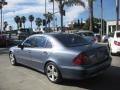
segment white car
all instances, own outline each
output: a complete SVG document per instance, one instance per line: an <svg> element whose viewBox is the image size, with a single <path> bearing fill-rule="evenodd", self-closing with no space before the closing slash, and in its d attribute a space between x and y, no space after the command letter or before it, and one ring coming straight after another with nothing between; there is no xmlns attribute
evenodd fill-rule
<svg viewBox="0 0 120 90"><path fill-rule="evenodd" d="M120 31L114 31L116 32L112 33L108 39L108 43L110 50L110 52L114 54L119 53L120 53Z"/></svg>

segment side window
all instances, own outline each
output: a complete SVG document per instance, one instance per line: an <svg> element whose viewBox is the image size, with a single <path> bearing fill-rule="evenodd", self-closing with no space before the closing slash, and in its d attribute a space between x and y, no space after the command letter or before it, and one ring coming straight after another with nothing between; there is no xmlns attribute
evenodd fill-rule
<svg viewBox="0 0 120 90"><path fill-rule="evenodd" d="M52 48L52 44L48 39L45 46L45 48Z"/></svg>
<svg viewBox="0 0 120 90"><path fill-rule="evenodd" d="M36 47L35 37L34 39L33 37L28 39L22 44L26 47Z"/></svg>
<svg viewBox="0 0 120 90"><path fill-rule="evenodd" d="M45 47L46 41L47 41L45 37L41 36L39 36L35 38L36 40L36 45L37 47L41 47L41 48Z"/></svg>

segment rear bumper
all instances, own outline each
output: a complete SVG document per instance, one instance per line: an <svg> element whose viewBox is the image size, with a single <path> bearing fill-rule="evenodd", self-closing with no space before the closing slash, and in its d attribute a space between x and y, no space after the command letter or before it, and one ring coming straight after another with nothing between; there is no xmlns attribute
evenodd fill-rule
<svg viewBox="0 0 120 90"><path fill-rule="evenodd" d="M120 53L120 46L113 46L112 49L112 53Z"/></svg>
<svg viewBox="0 0 120 90"><path fill-rule="evenodd" d="M73 68L70 67L64 68L61 69L62 77L66 79L70 79L79 80L88 78L96 76L102 73L108 68L111 66L111 58L108 58L110 59L100 64L95 65L88 68L87 69L79 67Z"/></svg>

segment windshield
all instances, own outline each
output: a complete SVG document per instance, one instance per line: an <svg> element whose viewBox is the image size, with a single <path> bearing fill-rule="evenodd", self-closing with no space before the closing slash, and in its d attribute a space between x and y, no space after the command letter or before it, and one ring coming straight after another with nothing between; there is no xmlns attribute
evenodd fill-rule
<svg viewBox="0 0 120 90"><path fill-rule="evenodd" d="M60 34L62 35L58 35L54 36L57 40L63 44L64 46L69 47L79 46L89 44L91 42L89 42L85 39L80 36L73 34Z"/></svg>

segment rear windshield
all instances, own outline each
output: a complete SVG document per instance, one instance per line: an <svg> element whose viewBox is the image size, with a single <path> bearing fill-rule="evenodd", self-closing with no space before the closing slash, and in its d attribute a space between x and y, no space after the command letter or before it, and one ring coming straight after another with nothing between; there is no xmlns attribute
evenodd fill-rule
<svg viewBox="0 0 120 90"><path fill-rule="evenodd" d="M94 34L90 32L89 32L82 33L86 36L94 36Z"/></svg>
<svg viewBox="0 0 120 90"><path fill-rule="evenodd" d="M82 32L77 34L80 34L78 35L85 36L93 36L95 35L91 32Z"/></svg>
<svg viewBox="0 0 120 90"><path fill-rule="evenodd" d="M80 36L73 34L60 34L62 35L58 35L54 36L57 40L61 42L64 46L69 47L79 46L89 44L91 42L89 42L85 39Z"/></svg>
<svg viewBox="0 0 120 90"><path fill-rule="evenodd" d="M116 33L117 37L119 37L120 39L120 32Z"/></svg>

